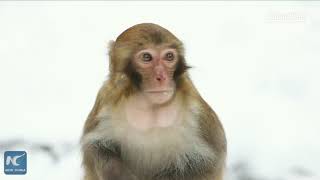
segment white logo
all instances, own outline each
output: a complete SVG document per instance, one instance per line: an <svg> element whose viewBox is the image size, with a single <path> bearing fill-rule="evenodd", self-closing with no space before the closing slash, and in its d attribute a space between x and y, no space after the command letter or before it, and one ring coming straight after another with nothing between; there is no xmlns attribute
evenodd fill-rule
<svg viewBox="0 0 320 180"><path fill-rule="evenodd" d="M11 161L11 163L13 166L17 166L21 165L17 163L17 159L25 155L26 153L21 154L23 155L13 156L7 156L6 163L6 165L9 165Z"/></svg>

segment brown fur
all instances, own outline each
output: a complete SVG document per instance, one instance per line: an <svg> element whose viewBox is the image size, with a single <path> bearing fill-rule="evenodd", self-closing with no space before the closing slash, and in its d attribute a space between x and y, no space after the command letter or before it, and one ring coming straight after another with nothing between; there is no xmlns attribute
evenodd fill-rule
<svg viewBox="0 0 320 180"><path fill-rule="evenodd" d="M98 94L93 108L89 115L85 124L82 139L83 162L85 173L85 180L207 180L223 180L223 171L226 155L226 141L223 128L216 114L202 98L194 86L187 72L188 67L185 62L182 42L167 30L157 25L149 23L144 23L133 26L122 33L116 40L110 44L109 59L110 57L110 71L109 78L103 85ZM139 91L139 77L136 77L135 70L130 63L135 52L150 46L167 46L176 49L179 55L179 60L174 75L176 86L176 101L181 109L182 122L173 127L152 129L148 136L144 136L140 137L140 134L134 134L128 138L130 141L123 140L123 133L127 133L131 129L126 129L127 125L122 115L123 105L131 95ZM150 146L153 136L157 137L161 144ZM181 164L169 158L166 161L165 154L169 157L177 158ZM154 159L147 159L148 152ZM141 142L146 144L141 146L135 144ZM133 135L138 135L136 141ZM141 147L146 148L141 151ZM168 149L172 146L172 150Z"/></svg>

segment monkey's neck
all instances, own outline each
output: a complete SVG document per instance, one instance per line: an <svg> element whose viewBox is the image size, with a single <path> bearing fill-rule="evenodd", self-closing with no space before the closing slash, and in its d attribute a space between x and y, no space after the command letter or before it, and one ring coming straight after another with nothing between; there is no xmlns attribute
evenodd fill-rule
<svg viewBox="0 0 320 180"><path fill-rule="evenodd" d="M163 105L156 105L149 102L141 94L137 94L130 97L125 105L125 115L128 122L133 127L138 130L147 130L152 128L161 127L168 127L173 125L179 118L179 103L176 97L175 97L169 102Z"/></svg>

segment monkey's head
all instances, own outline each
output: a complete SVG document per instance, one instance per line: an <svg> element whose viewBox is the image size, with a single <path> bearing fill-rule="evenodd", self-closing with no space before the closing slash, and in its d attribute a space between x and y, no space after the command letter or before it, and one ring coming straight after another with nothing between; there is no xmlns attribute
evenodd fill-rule
<svg viewBox="0 0 320 180"><path fill-rule="evenodd" d="M179 87L179 82L182 76L188 67L185 63L183 46L182 42L166 29L158 25L150 23L144 23L133 26L126 30L118 36L115 42L112 42L109 54L110 56L110 75L111 79L126 81L127 87L130 94L135 93L139 93L144 96L153 104L163 104L170 101Z"/></svg>

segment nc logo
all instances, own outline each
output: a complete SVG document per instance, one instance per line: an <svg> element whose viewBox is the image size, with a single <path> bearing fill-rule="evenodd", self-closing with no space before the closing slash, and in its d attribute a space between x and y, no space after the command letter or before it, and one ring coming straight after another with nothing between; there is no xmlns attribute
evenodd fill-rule
<svg viewBox="0 0 320 180"><path fill-rule="evenodd" d="M5 151L4 156L4 173L9 175L15 174L19 174L21 175L26 174L27 170L27 153L24 151Z"/></svg>

